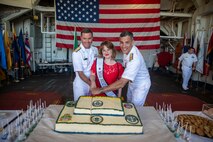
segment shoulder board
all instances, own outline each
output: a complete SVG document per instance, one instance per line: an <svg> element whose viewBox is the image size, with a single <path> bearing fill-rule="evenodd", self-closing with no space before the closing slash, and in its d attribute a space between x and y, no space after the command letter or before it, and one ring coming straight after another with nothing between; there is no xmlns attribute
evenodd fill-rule
<svg viewBox="0 0 213 142"><path fill-rule="evenodd" d="M129 60L129 61L133 60L133 53L130 53Z"/></svg>
<svg viewBox="0 0 213 142"><path fill-rule="evenodd" d="M74 52L78 52L81 48L82 47L79 47L75 49Z"/></svg>

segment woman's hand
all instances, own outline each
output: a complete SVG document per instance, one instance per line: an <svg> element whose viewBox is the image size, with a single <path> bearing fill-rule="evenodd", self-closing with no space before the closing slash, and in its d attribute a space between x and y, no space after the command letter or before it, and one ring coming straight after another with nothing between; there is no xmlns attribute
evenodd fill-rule
<svg viewBox="0 0 213 142"><path fill-rule="evenodd" d="M101 88L91 88L91 91L93 95L99 94L103 93L102 92Z"/></svg>

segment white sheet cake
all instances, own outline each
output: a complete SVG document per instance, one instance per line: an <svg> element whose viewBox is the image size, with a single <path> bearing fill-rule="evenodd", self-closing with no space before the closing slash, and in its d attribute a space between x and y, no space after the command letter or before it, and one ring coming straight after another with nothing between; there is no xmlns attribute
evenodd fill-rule
<svg viewBox="0 0 213 142"><path fill-rule="evenodd" d="M68 133L72 133L93 134L139 134L143 133L143 126L137 111L132 103L122 103L119 98L103 97L80 97L77 103L71 101L67 102L60 113L55 126L55 131L59 132ZM88 108L93 108L93 110L99 110L95 111L93 115L92 110ZM123 115L119 112L123 110ZM103 112L102 114L102 110L108 110ZM85 101L86 100L94 100L92 101ZM117 104L114 104L111 102L115 102ZM75 110L77 107L77 111ZM97 102L98 99L98 104Z"/></svg>

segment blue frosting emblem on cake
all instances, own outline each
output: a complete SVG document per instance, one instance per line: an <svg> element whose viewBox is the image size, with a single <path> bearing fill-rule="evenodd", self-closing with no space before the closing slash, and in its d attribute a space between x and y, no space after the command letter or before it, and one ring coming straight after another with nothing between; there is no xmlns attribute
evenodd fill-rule
<svg viewBox="0 0 213 142"><path fill-rule="evenodd" d="M101 116L91 116L91 122L97 124L101 123L103 121L103 117Z"/></svg>
<svg viewBox="0 0 213 142"><path fill-rule="evenodd" d="M92 102L92 105L95 107L101 107L103 104L104 103L100 100L96 100Z"/></svg>
<svg viewBox="0 0 213 142"><path fill-rule="evenodd" d="M75 102L71 101L68 101L66 104L67 107L74 107L75 106Z"/></svg>
<svg viewBox="0 0 213 142"><path fill-rule="evenodd" d="M125 118L126 121L131 124L137 124L139 121L137 117L133 115L126 115Z"/></svg>

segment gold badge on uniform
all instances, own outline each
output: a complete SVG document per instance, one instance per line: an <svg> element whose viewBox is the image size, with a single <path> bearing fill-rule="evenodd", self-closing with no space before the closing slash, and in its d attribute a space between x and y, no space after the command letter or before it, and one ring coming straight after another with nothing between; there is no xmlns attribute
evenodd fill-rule
<svg viewBox="0 0 213 142"><path fill-rule="evenodd" d="M78 52L81 48L82 47L79 47L75 49L74 52Z"/></svg>
<svg viewBox="0 0 213 142"><path fill-rule="evenodd" d="M129 57L129 61L133 60L133 53L131 53Z"/></svg>

